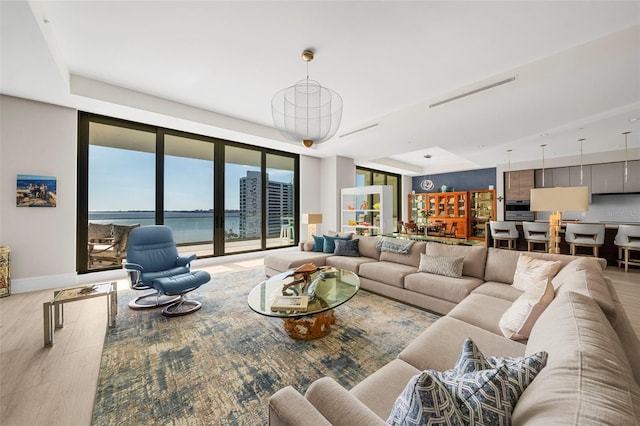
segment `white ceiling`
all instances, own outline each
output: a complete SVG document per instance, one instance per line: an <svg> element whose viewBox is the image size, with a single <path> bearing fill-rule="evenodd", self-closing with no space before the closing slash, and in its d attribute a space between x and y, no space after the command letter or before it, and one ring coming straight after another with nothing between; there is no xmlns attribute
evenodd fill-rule
<svg viewBox="0 0 640 426"><path fill-rule="evenodd" d="M496 166L507 161L506 149L512 149L512 163L539 158L543 142L547 158L575 155L583 137L585 155L621 149L623 131L631 131L629 147L640 147L640 121L629 121L640 116L640 1L254 1L1 1L1 93L222 137L320 157L339 155L355 158L357 164L412 175ZM272 128L270 101L275 92L306 77L306 66L299 56L304 48L312 48L317 56L309 66L310 77L339 93L345 102L342 123L336 137L310 150L288 143ZM432 108L430 104L514 76L513 82ZM346 136L340 136L373 124L377 126Z"/></svg>

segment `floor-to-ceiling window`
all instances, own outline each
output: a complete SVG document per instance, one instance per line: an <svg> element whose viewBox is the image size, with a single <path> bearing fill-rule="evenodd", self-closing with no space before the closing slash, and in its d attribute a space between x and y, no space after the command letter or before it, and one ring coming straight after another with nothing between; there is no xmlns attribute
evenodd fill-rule
<svg viewBox="0 0 640 426"><path fill-rule="evenodd" d="M266 212L267 232L267 238L268 246L273 247L284 245L289 245L295 241L295 213L294 204L295 198L294 194L295 182L295 163L294 158L271 154L266 154L267 188Z"/></svg>
<svg viewBox="0 0 640 426"><path fill-rule="evenodd" d="M110 268L119 268L126 254L126 247L118 247L132 229L138 226L161 224L171 227L181 253L195 253L200 257L221 255L294 245L298 242L294 231L298 218L298 155L208 137L80 112L78 123L78 254L77 268L79 272Z"/></svg>
<svg viewBox="0 0 640 426"><path fill-rule="evenodd" d="M263 191L261 167L262 161L262 156L260 151L234 146L226 146L225 151L224 198L225 208L231 215L225 215L225 229L231 229L237 223L237 237L225 239L225 253L249 250L257 250L262 248L262 231ZM235 213L232 217L231 213Z"/></svg>
<svg viewBox="0 0 640 426"><path fill-rule="evenodd" d="M169 134L164 134L164 224L172 228L177 243L181 245L181 249L188 248L191 252L201 255L214 255L214 148L215 144L209 141Z"/></svg>
<svg viewBox="0 0 640 426"><path fill-rule="evenodd" d="M356 167L356 186L381 185L390 185L393 189L393 224L394 230L397 226L397 221L402 219L400 218L401 206L401 192L400 175L361 167ZM373 205L380 200L371 199L373 200L367 200Z"/></svg>

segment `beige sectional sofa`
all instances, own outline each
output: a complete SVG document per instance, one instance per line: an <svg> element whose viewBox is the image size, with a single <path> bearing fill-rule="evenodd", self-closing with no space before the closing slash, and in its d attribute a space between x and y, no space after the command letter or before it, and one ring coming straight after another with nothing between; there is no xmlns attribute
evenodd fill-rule
<svg viewBox="0 0 640 426"><path fill-rule="evenodd" d="M604 260L540 253L518 252L482 247L451 246L417 241L406 255L376 251L376 237L360 237L359 246L361 257L350 258L301 250L297 258L292 252L284 258L275 255L265 258L268 275L312 261L320 266L325 264L352 270L360 276L362 288L440 313L444 315L415 339L392 361L348 391L328 376L311 383L304 396L291 387L285 387L273 395L269 402L269 422L273 425L363 425L384 424L396 400L413 376L426 369L441 371L453 369L465 339L470 338L486 356L522 357L544 350L548 353L547 364L520 397L510 418L514 425L639 425L640 415L640 344L618 299L611 281L603 276ZM519 256L523 253L536 258L561 261L561 269L552 281L556 296L535 322L527 340L516 341L505 338L498 326L501 318L523 292L511 286ZM421 253L433 256L464 256L463 277L455 278L417 271Z"/></svg>

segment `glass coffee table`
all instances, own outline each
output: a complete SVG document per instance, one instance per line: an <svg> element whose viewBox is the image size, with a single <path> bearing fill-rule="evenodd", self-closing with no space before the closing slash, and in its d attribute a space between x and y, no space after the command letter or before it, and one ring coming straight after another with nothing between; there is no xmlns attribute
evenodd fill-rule
<svg viewBox="0 0 640 426"><path fill-rule="evenodd" d="M321 270L311 274L308 287L304 288L302 283L289 286L294 280L293 271L288 271L274 276L260 283L252 289L248 297L248 305L254 311L264 316L282 318L284 322L284 328L288 335L295 339L304 340L310 340L326 336L331 330L331 326L335 321L334 309L351 299L358 291L360 287L360 280L356 274L347 270L332 267L332 272L325 272ZM272 305L277 296L308 296L308 303L305 310L272 310Z"/></svg>

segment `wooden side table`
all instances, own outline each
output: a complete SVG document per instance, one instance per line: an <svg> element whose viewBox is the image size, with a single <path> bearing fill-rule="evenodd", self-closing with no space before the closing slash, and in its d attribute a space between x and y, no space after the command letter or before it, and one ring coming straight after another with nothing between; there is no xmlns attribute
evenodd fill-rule
<svg viewBox="0 0 640 426"><path fill-rule="evenodd" d="M54 345L54 333L55 329L62 328L64 324L64 304L70 302L105 296L107 301L108 328L115 328L117 311L117 282L105 283L65 289L54 291L54 295L53 300L43 303L44 343L45 347Z"/></svg>

